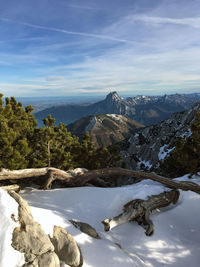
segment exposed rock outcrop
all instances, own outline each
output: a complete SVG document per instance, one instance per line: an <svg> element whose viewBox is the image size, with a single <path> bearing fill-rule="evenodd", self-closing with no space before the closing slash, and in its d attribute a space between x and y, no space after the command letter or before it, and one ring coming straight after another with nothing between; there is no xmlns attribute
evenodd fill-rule
<svg viewBox="0 0 200 267"><path fill-rule="evenodd" d="M172 115L169 119L165 120L160 123L156 125L146 127L142 129L137 130L137 132L130 137L127 141L120 145L120 149L123 159L126 163L128 168L130 168L138 170L143 169L147 171L152 170L159 167L159 162L161 161L174 149L176 140L177 138L182 136L186 136L186 137L190 135L190 130L189 126L195 117L196 112L200 107L200 103L198 103L190 109L186 111L182 112L178 112Z"/></svg>

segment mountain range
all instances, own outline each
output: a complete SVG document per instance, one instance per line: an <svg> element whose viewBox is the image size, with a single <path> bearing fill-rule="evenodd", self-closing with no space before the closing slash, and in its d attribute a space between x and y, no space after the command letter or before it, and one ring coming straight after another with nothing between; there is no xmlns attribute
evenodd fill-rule
<svg viewBox="0 0 200 267"><path fill-rule="evenodd" d="M178 94L159 96L143 96L129 97L125 99L119 96L117 92L112 92L107 95L105 99L92 104L74 104L58 106L54 106L43 110L39 112L35 113L35 115L40 125L43 118L46 118L50 113L56 120L56 124L59 124L61 122L68 124L80 119L86 116L100 114L115 114L124 115L146 126L155 124L160 122L170 117L171 114L175 112L183 111L189 108L193 105L198 101L200 101L200 93L188 94Z"/></svg>

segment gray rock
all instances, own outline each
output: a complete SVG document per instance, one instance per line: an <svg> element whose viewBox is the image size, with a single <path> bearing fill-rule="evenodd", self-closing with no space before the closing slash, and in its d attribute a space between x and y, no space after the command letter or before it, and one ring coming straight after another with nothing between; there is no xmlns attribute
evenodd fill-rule
<svg viewBox="0 0 200 267"><path fill-rule="evenodd" d="M75 240L72 235L67 232L64 228L58 226L54 226L53 238L51 238L51 240L55 248L55 251L61 261L66 262L64 263L74 267L78 266L82 266L82 257L81 252Z"/></svg>
<svg viewBox="0 0 200 267"><path fill-rule="evenodd" d="M99 235L95 229L93 227L86 223L82 222L75 221L73 220L69 220L74 226L84 233L88 234L90 236L97 239L101 239Z"/></svg>
<svg viewBox="0 0 200 267"><path fill-rule="evenodd" d="M13 232L12 240L12 244L13 248L23 253L24 253L25 261L24 267L41 267L45 266L58 267L60 266L59 260L57 256L54 252L54 247L49 237L43 230L40 224L34 221L32 214L31 209L26 201L22 199L22 197L13 191L9 191L10 196L14 198L19 205L18 208L18 221L20 226L15 228Z"/></svg>

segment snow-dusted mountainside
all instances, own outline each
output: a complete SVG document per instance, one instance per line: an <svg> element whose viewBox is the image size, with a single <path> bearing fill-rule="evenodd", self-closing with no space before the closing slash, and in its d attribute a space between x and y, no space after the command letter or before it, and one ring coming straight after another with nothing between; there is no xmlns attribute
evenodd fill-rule
<svg viewBox="0 0 200 267"><path fill-rule="evenodd" d="M163 161L167 154L174 149L175 143L176 138L182 136L186 136L190 135L190 129L189 127L195 116L196 112L200 107L200 103L196 103L192 108L183 112L178 112L173 114L169 119L165 120L160 123L156 125L150 126L140 129L127 140L121 146L120 150L124 160L129 168L151 170L159 166L159 161Z"/></svg>
<svg viewBox="0 0 200 267"><path fill-rule="evenodd" d="M107 114L103 115L97 115L85 117L67 126L70 132L74 135L81 137L85 134L85 131L89 131L91 138L93 142L97 148L114 144L123 140L128 137L138 128L144 127L141 124L125 116L116 114Z"/></svg>
<svg viewBox="0 0 200 267"><path fill-rule="evenodd" d="M116 92L112 92L108 94L104 100L97 102L93 104L83 105L68 105L58 106L46 109L35 114L36 118L40 120L46 117L50 114L56 119L56 123L62 122L68 124L86 116L100 114L116 114L128 116L128 117L137 121L142 124L147 125L152 125L158 123L167 118L169 118L172 113L185 110L189 108L197 102L200 98L200 94L182 94L166 95L157 97L153 96L143 96L129 97L125 99L121 97Z"/></svg>

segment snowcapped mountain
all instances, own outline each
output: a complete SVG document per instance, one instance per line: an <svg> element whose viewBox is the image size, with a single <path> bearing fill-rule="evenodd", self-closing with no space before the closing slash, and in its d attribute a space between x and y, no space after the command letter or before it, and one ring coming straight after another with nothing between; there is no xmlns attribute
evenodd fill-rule
<svg viewBox="0 0 200 267"><path fill-rule="evenodd" d="M152 125L160 122L165 119L169 118L172 113L182 111L188 109L198 101L200 100L200 94L179 94L159 96L143 96L129 97L124 99L117 94L117 92L112 92L108 94L104 100L92 104L82 105L67 105L52 107L39 112L34 114L39 121L46 117L50 114L56 119L56 124L62 122L68 124L86 116L100 114L116 114L128 116L128 117L137 121L142 124L146 125Z"/></svg>
<svg viewBox="0 0 200 267"><path fill-rule="evenodd" d="M142 105L150 103L156 103L154 102L158 101L159 97L149 96L139 95L135 97L129 97L125 100L129 103L133 105Z"/></svg>
<svg viewBox="0 0 200 267"><path fill-rule="evenodd" d="M195 117L196 112L200 107L200 103L197 103L191 108L185 111L181 112L174 113L171 117L155 125L146 127L138 130L127 140L122 144L120 149L123 156L123 158L126 163L128 168L137 169L152 170L159 166L159 162L163 160L174 148L176 139L177 137L186 136L190 136L190 130L189 126Z"/></svg>
<svg viewBox="0 0 200 267"><path fill-rule="evenodd" d="M88 116L83 118L69 125L68 126L68 130L72 132L72 134L80 137L84 135L85 131L90 131L91 138L96 147L108 146L123 140L128 137L138 128L143 127L141 124L125 116L116 114L104 114L106 115L100 114L102 115L98 115Z"/></svg>

